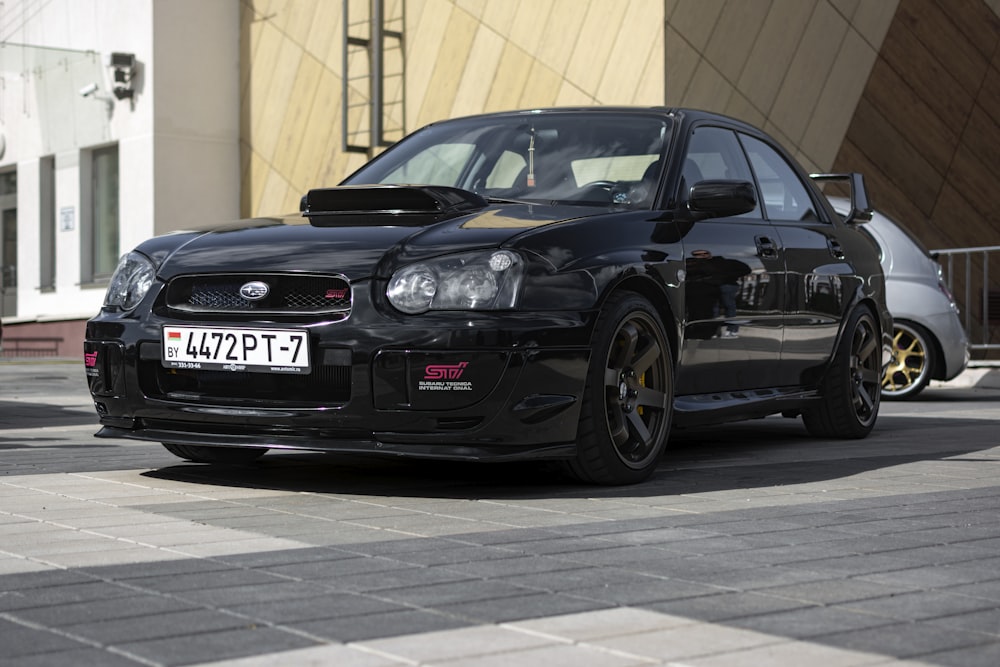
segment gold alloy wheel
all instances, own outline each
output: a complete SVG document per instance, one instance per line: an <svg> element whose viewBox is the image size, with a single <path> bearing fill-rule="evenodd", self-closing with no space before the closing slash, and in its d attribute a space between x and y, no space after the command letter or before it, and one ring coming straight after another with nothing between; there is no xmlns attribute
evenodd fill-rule
<svg viewBox="0 0 1000 667"><path fill-rule="evenodd" d="M928 384L931 365L931 352L926 334L921 327L897 321L894 325L894 355L883 377L882 386L883 396L887 398L909 398L916 395Z"/></svg>

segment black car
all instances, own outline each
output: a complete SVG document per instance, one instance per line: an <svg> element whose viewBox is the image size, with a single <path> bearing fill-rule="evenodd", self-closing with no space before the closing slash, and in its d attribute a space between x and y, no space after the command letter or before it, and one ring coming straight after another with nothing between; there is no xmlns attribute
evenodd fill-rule
<svg viewBox="0 0 1000 667"><path fill-rule="evenodd" d="M817 437L864 438L878 414L881 374L890 356L892 327L877 247L855 226L868 218L862 178L853 174L855 210L842 218L777 142L748 124L707 112L664 108L534 109L436 122L403 139L333 188L310 190L299 214L152 238L124 256L112 279L102 311L86 326L86 372L102 427L97 436L156 441L181 458L205 463L244 463L272 448L469 460L555 459L583 481L607 484L637 483L652 474L672 428L773 415L801 416L809 432Z"/></svg>

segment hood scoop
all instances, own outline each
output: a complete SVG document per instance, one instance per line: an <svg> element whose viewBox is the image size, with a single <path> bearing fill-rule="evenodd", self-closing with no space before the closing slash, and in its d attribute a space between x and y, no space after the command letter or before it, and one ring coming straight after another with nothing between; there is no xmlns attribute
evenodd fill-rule
<svg viewBox="0 0 1000 667"><path fill-rule="evenodd" d="M466 190L443 186L397 185L368 185L364 186L346 186L311 190L301 199L300 210L313 227L329 227L363 225L376 226L392 225L401 226L424 226L484 208L488 205L482 197Z"/></svg>

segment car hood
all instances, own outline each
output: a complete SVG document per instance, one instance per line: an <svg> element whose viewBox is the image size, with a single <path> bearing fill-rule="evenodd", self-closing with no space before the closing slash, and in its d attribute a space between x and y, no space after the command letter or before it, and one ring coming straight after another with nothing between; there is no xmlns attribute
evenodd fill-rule
<svg viewBox="0 0 1000 667"><path fill-rule="evenodd" d="M249 272L300 272L339 273L353 281L377 275L387 277L395 266L429 257L460 251L511 245L515 238L527 236L539 228L608 212L607 208L544 205L523 203L502 203L452 217L415 226L390 213L372 214L339 221L328 221L322 226L311 225L301 216L253 219L205 232L184 232L151 239L138 248L158 265L158 274L164 281L181 274Z"/></svg>

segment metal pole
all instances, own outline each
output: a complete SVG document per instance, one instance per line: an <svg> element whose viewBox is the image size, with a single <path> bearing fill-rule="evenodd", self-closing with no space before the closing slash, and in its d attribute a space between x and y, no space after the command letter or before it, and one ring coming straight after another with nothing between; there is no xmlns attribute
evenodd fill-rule
<svg viewBox="0 0 1000 667"><path fill-rule="evenodd" d="M373 157L377 149L382 145L383 139L383 57L383 18L384 0L371 0L371 33L369 45L371 69L370 76L371 96L370 94L371 114L370 129L371 135L369 157Z"/></svg>
<svg viewBox="0 0 1000 667"><path fill-rule="evenodd" d="M982 329L983 343L987 345L990 343L989 336L989 303L988 299L989 273L989 254L984 249L983 254L983 273L982 296Z"/></svg>

